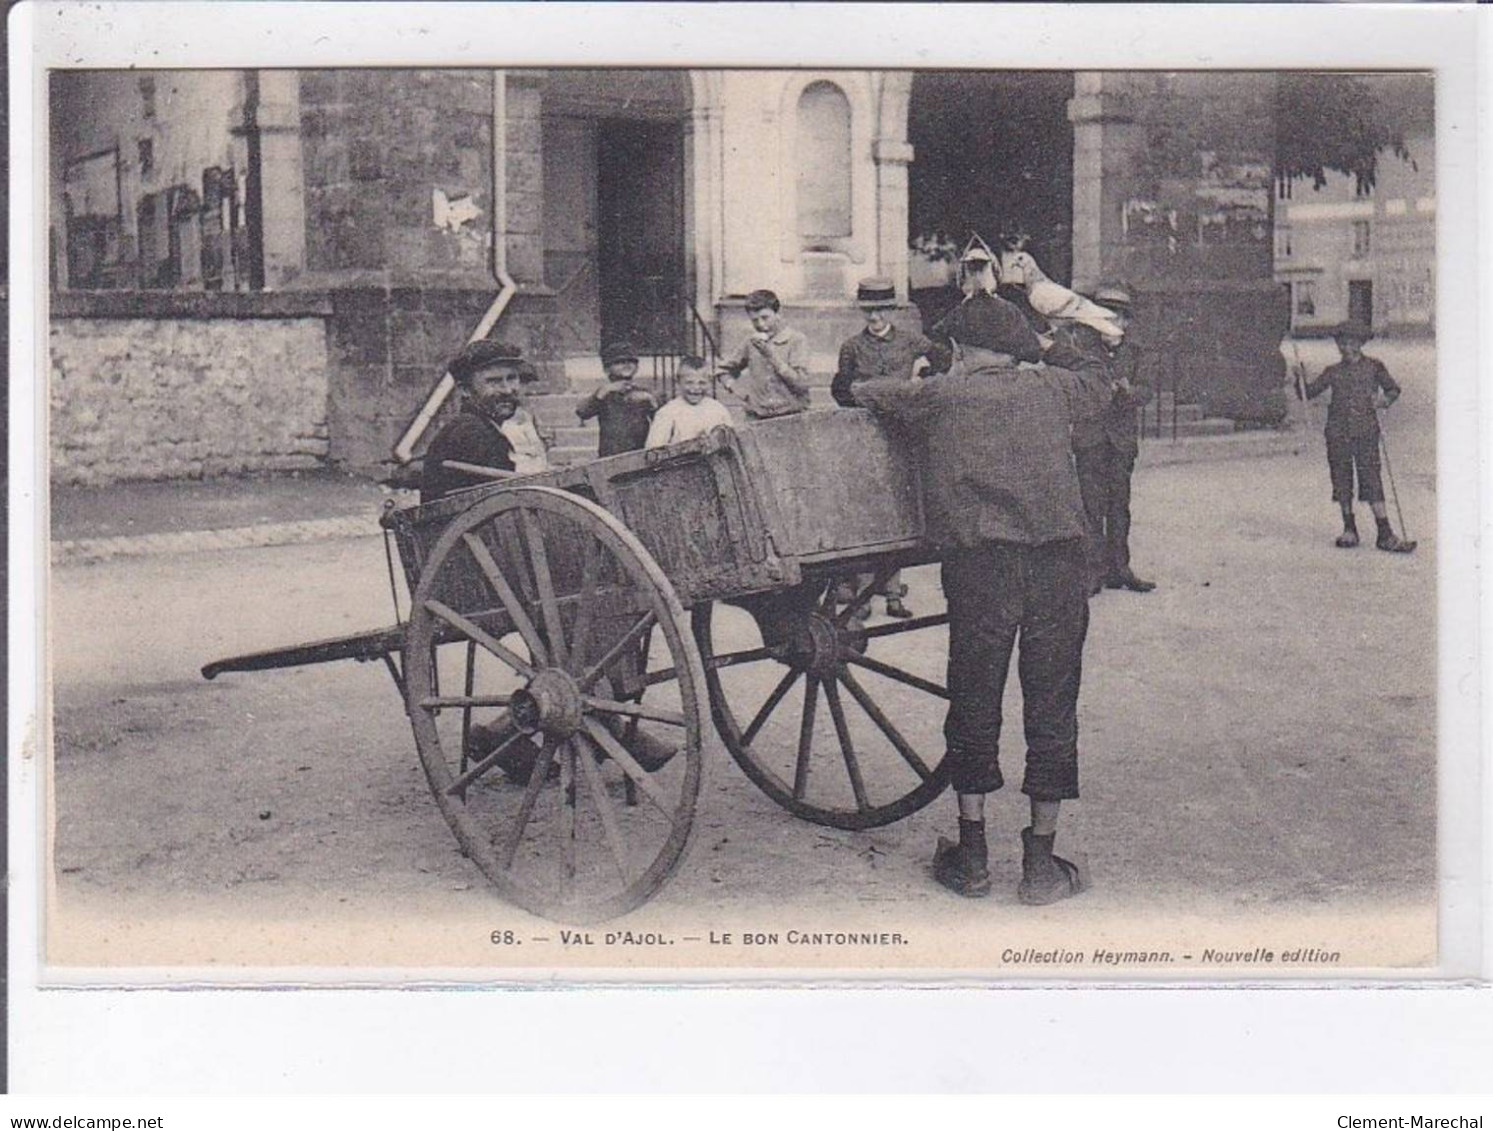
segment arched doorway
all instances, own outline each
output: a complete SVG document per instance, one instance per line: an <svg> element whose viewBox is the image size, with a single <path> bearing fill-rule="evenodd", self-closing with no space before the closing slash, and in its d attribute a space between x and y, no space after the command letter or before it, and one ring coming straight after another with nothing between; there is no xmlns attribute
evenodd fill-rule
<svg viewBox="0 0 1493 1131"><path fill-rule="evenodd" d="M1072 72L934 71L914 74L909 102L907 136L914 154L908 173L908 205L913 297L929 316L952 299L952 288L938 283L938 258L976 232L992 243L1004 235L1026 234L1029 248L1049 276L1067 283L1071 273L1073 202L1073 131L1066 112L1075 87Z"/></svg>
<svg viewBox="0 0 1493 1131"><path fill-rule="evenodd" d="M546 285L555 292L562 352L569 355L596 354L604 341L628 338L644 353L674 352L687 318L686 296L693 296L693 274L687 252L692 209L689 194L687 133L691 110L691 85L688 71L554 69L548 73L543 96L543 219Z"/></svg>

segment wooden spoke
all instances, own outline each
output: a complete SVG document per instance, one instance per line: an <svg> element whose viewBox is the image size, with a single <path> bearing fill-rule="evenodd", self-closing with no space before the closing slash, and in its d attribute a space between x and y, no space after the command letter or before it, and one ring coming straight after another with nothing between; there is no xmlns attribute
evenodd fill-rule
<svg viewBox="0 0 1493 1131"><path fill-rule="evenodd" d="M799 669L793 668L788 671L770 694L741 736L741 744L746 747L750 744L773 711L802 673Z"/></svg>
<svg viewBox="0 0 1493 1131"><path fill-rule="evenodd" d="M542 533L534 528L531 512L520 508L516 513L530 559L538 592L553 664L564 667L568 652Z"/></svg>
<svg viewBox="0 0 1493 1131"><path fill-rule="evenodd" d="M500 762L503 755L511 745L524 736L522 732L516 731L484 757L467 769L446 788L447 794L465 799L465 793L468 786Z"/></svg>
<svg viewBox="0 0 1493 1131"><path fill-rule="evenodd" d="M598 591L600 560L595 542L587 540L584 550L581 585L576 607L576 617L572 627L570 654L572 664L578 667L585 664L594 620L594 609L598 602Z"/></svg>
<svg viewBox="0 0 1493 1131"><path fill-rule="evenodd" d="M562 884L567 899L573 890L577 871L576 819L578 801L576 775L576 744L568 741L561 752L560 786L561 814L561 844L560 848Z"/></svg>
<svg viewBox="0 0 1493 1131"><path fill-rule="evenodd" d="M877 626L860 630L860 634L868 639L946 625L949 617L945 613L913 618L906 620Z"/></svg>
<svg viewBox="0 0 1493 1131"><path fill-rule="evenodd" d="M583 722L586 734L607 756L617 763L627 776L635 782L642 793L673 824L675 815L667 799L648 774L605 726L588 717Z"/></svg>
<svg viewBox="0 0 1493 1131"><path fill-rule="evenodd" d="M499 851L499 863L504 870L510 870L537 801L539 794L547 780L550 768L554 761L556 746L546 742L534 764L517 814L507 839Z"/></svg>
<svg viewBox="0 0 1493 1131"><path fill-rule="evenodd" d="M633 644L656 623L656 617L651 609L642 615L627 631L624 635L611 646L603 657L579 678L579 688L583 693L589 691L611 665Z"/></svg>
<svg viewBox="0 0 1493 1131"><path fill-rule="evenodd" d="M852 651L845 651L840 658L846 663L856 665L935 696L945 699L950 698L947 689L940 685L907 672L886 663Z"/></svg>
<svg viewBox="0 0 1493 1131"><path fill-rule="evenodd" d="M867 603L880 590L895 571L891 569L884 569L874 574L872 578L834 618L835 626L844 627L854 614Z"/></svg>
<svg viewBox="0 0 1493 1131"><path fill-rule="evenodd" d="M629 864L629 856L623 834L611 798L607 793L601 773L590 750L579 748L583 737L578 735L570 740L583 777L592 796L603 827L604 835L621 877L625 883L631 883L633 878Z"/></svg>
<svg viewBox="0 0 1493 1131"><path fill-rule="evenodd" d="M832 615L836 601L839 584L837 580L831 579L827 584L818 604L818 611L827 616Z"/></svg>
<svg viewBox="0 0 1493 1131"><path fill-rule="evenodd" d="M713 658L706 666L709 671L717 671L725 668L776 658L774 651L765 646ZM672 681L678 677L675 669L670 668L648 673L643 680L644 687Z"/></svg>
<svg viewBox="0 0 1493 1131"><path fill-rule="evenodd" d="M533 667L476 624L439 601L431 599L425 602L426 610L459 631L469 639L476 642L516 672L528 679L533 679L536 673Z"/></svg>
<svg viewBox="0 0 1493 1131"><path fill-rule="evenodd" d="M866 792L865 786L845 717L836 682L828 679L824 684L826 698L837 733L858 810L865 811L871 807Z"/></svg>
<svg viewBox="0 0 1493 1131"><path fill-rule="evenodd" d="M475 671L476 642L468 641L465 651L465 665L464 696L469 698L473 695ZM464 704L462 713L461 736L461 768L463 772L467 767L468 753L472 716L472 707Z"/></svg>
<svg viewBox="0 0 1493 1131"><path fill-rule="evenodd" d="M469 709L483 707L504 707L509 704L511 696L505 694L499 695L475 695L469 694L464 696L431 696L423 698L419 705L423 708L436 710L457 707Z"/></svg>
<svg viewBox="0 0 1493 1131"><path fill-rule="evenodd" d="M762 660L776 658L772 649L764 646L713 658L708 666L709 670L716 670Z"/></svg>
<svg viewBox="0 0 1493 1131"><path fill-rule="evenodd" d="M605 714L627 716L635 720L648 720L680 727L686 726L685 719L680 713L643 705L639 703L622 702L590 696L583 696L584 702L588 709Z"/></svg>
<svg viewBox="0 0 1493 1131"><path fill-rule="evenodd" d="M838 673L839 679L846 689L883 733L898 752L909 764L923 781L932 779L933 773L890 720L881 710L847 668L841 666Z"/></svg>
<svg viewBox="0 0 1493 1131"><path fill-rule="evenodd" d="M476 533L468 532L463 535L463 539L478 566L500 600L513 623L529 648L534 663L542 665L548 663L548 654L532 621L498 566L489 549Z"/></svg>
<svg viewBox="0 0 1493 1131"><path fill-rule="evenodd" d="M699 795L706 677L685 606L646 546L618 518L576 491L520 481L463 501L460 511L416 509L411 518L418 575L403 637L404 669L405 707L436 803L470 861L511 904L574 925L606 921L636 908L658 890L682 859ZM518 687L543 679L582 683L568 692L579 729L541 711L550 732L516 733L512 712ZM446 689L427 658L439 645L469 658L464 686L451 662L445 663ZM641 696L639 683L654 668L666 670L677 691ZM667 740L644 748L629 737L639 726ZM644 809L623 810L623 788L633 803ZM653 759L673 751L667 769Z"/></svg>
<svg viewBox="0 0 1493 1131"><path fill-rule="evenodd" d="M807 791L812 751L812 743L817 705L819 682L818 678L811 675L807 680L795 770L793 790L795 799L802 800Z"/></svg>

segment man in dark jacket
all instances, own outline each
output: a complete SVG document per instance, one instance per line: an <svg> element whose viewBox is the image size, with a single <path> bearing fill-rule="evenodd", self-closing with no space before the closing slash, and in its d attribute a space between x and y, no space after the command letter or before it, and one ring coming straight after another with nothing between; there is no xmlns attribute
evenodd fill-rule
<svg viewBox="0 0 1493 1131"><path fill-rule="evenodd" d="M538 377L516 346L494 340L483 340L467 343L447 368L464 396L460 412L441 430L424 455L421 485L421 503L436 500L455 490L490 483L503 476L496 474L481 474L452 464L510 473L514 471L513 446L501 427L518 410L521 385Z"/></svg>
<svg viewBox="0 0 1493 1131"><path fill-rule="evenodd" d="M1109 371L1112 394L1101 415L1075 428L1073 440L1077 469L1089 530L1091 585L1093 593L1104 587L1142 593L1155 590L1155 583L1137 577L1130 567L1131 482L1138 453L1138 408L1151 400L1152 390L1140 371L1138 349L1127 340L1110 349L1096 329L1082 323L1069 322L1060 331L1079 351L1102 359ZM1123 286L1102 286L1095 291L1092 301L1115 312L1117 325L1123 330L1130 322L1131 296Z"/></svg>
<svg viewBox="0 0 1493 1131"><path fill-rule="evenodd" d="M1071 450L1071 427L1099 411L1109 392L1104 369L1053 348L1078 370L990 363L988 345L967 346L967 338L1024 352L1021 333L1003 334L1004 310L993 309L989 335L974 333L986 320L953 328L967 335L960 348L979 352L947 375L915 382L885 380L863 383L855 389L858 402L902 425L919 446L927 536L943 550L942 579L949 615L948 711L944 726L951 782L958 796L959 842L940 839L934 858L935 879L961 896L981 897L990 891L983 796L1003 786L998 757L1003 692L1018 636L1027 752L1023 791L1030 797L1031 825L1022 832L1023 874L1017 893L1022 903L1045 904L1079 893L1087 883L1079 862L1053 855L1060 803L1078 796L1077 702L1088 619L1084 513ZM1016 323L1035 345L1036 337L1013 308Z"/></svg>

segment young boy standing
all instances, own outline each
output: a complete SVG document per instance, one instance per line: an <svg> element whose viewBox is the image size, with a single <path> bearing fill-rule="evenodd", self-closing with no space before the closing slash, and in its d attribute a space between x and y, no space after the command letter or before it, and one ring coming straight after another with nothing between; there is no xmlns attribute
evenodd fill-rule
<svg viewBox="0 0 1493 1131"><path fill-rule="evenodd" d="M1305 385L1305 395L1310 400L1329 388L1333 390L1325 428L1326 448L1334 501L1340 504L1344 530L1334 543L1341 548L1354 548L1360 543L1353 510L1353 489L1356 470L1359 500L1369 503L1377 525L1376 547L1381 550L1398 553L1412 553L1418 544L1395 535L1388 521L1380 472L1378 407L1389 407L1399 398L1401 390L1380 360L1364 355L1361 348L1373 335L1365 324L1351 320L1338 326L1333 334L1341 359Z"/></svg>
<svg viewBox="0 0 1493 1131"><path fill-rule="evenodd" d="M734 359L724 362L722 368L731 378L727 388L742 401L749 419L764 419L806 411L810 403L807 340L802 333L785 325L780 314L781 303L775 293L769 290L756 290L747 296L745 306L755 332L744 342Z"/></svg>
<svg viewBox="0 0 1493 1131"><path fill-rule="evenodd" d="M600 434L598 456L604 457L643 447L659 404L653 394L633 383L640 365L636 352L629 342L615 342L605 347L601 355L608 382L578 404L576 414L583 421L599 416Z"/></svg>
<svg viewBox="0 0 1493 1131"><path fill-rule="evenodd" d="M723 404L709 395L709 381L704 360L697 356L687 356L681 360L678 373L679 395L663 406L654 417L643 447L650 449L683 442L705 434L718 425L732 426L731 416Z"/></svg>

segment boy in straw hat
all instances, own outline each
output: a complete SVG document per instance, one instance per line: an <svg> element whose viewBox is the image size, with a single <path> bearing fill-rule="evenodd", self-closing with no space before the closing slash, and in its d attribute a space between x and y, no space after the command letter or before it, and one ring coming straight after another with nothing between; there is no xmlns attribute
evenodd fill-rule
<svg viewBox="0 0 1493 1131"><path fill-rule="evenodd" d="M1356 473L1359 500L1369 503L1377 525L1376 548L1389 552L1410 553L1417 545L1394 534L1387 517L1380 467L1380 428L1376 409L1393 405L1402 391L1380 360L1362 354L1363 345L1372 338L1372 331L1364 323L1351 319L1335 328L1334 339L1342 359L1305 385L1305 396L1311 400L1330 387L1332 394L1325 429L1326 446L1333 500L1340 504L1344 528L1334 544L1341 548L1353 548L1360 544L1353 507L1353 487Z"/></svg>
<svg viewBox="0 0 1493 1131"><path fill-rule="evenodd" d="M875 277L862 280L857 288L857 304L865 315L866 327L841 345L837 369L830 391L837 404L852 408L856 403L852 389L857 382L888 378L908 380L920 366L925 367L934 348L932 342L920 333L901 330L892 325L888 314L897 306L894 282L890 278ZM913 615L902 600L906 591L899 574L892 574L882 589L887 615L901 620ZM842 592L842 597L849 601L855 595Z"/></svg>

